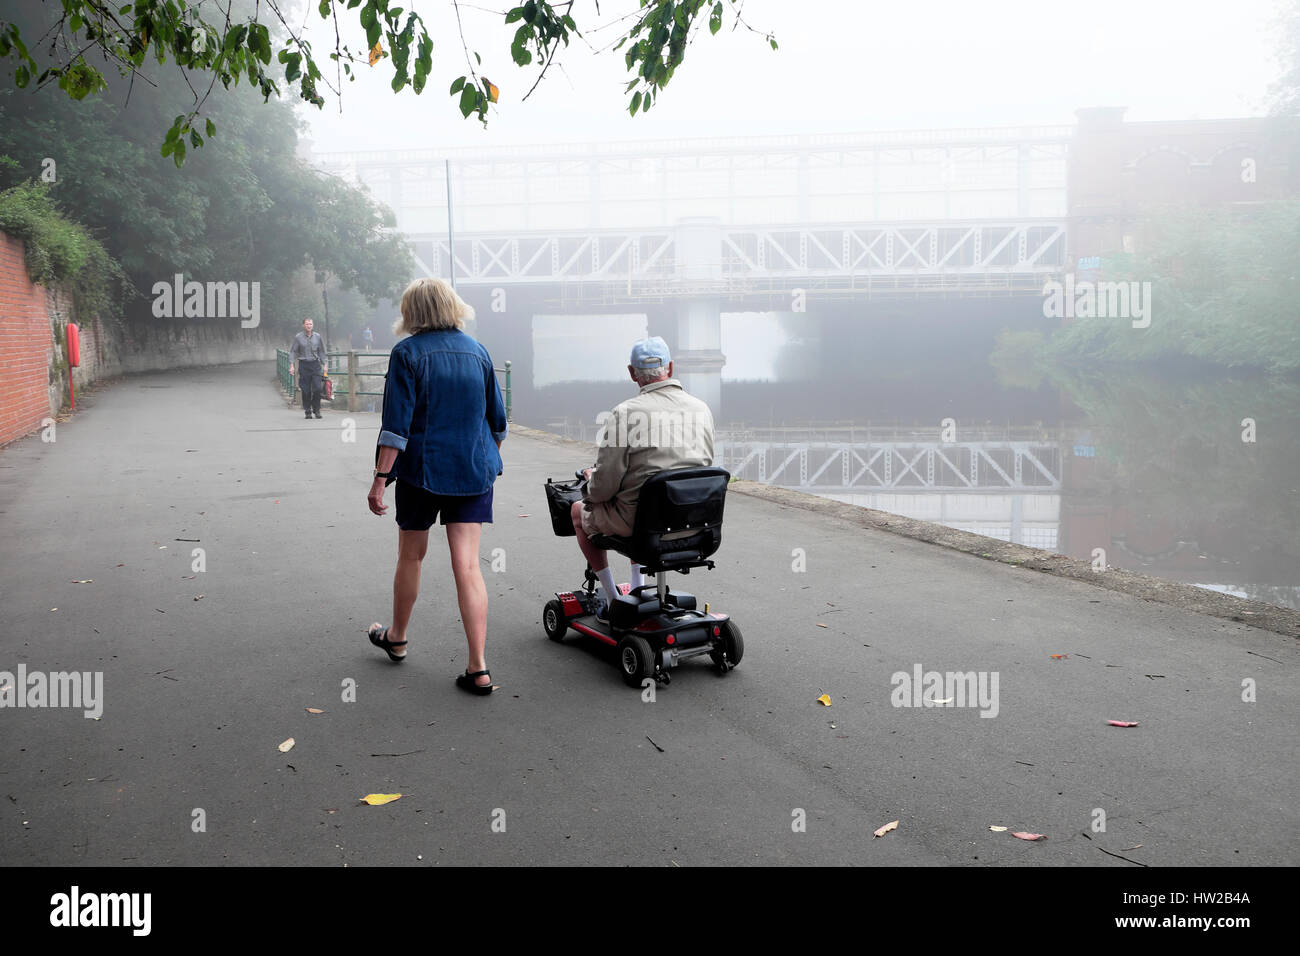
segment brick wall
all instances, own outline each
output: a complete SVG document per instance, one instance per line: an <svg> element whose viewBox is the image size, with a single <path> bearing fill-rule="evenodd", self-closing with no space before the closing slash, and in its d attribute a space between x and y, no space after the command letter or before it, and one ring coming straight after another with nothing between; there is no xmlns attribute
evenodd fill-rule
<svg viewBox="0 0 1300 956"><path fill-rule="evenodd" d="M43 419L52 415L49 371L54 345L45 289L31 283L27 274L23 243L0 233L0 446L40 428Z"/></svg>

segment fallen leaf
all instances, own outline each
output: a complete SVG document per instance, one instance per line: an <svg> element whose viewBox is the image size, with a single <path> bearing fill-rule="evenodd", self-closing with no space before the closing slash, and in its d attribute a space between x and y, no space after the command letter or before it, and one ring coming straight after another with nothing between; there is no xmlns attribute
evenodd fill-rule
<svg viewBox="0 0 1300 956"><path fill-rule="evenodd" d="M1144 847L1142 844L1138 844L1131 847L1125 848L1120 852L1126 852L1140 848Z"/></svg>
<svg viewBox="0 0 1300 956"><path fill-rule="evenodd" d="M321 709L310 707L306 708L307 713L316 714L321 714L325 712Z"/></svg>
<svg viewBox="0 0 1300 956"><path fill-rule="evenodd" d="M193 601L198 601L204 598L205 597L204 593L194 597Z"/></svg>
<svg viewBox="0 0 1300 956"><path fill-rule="evenodd" d="M53 607L49 610L52 612L56 611L59 609L57 607Z"/></svg>
<svg viewBox="0 0 1300 956"><path fill-rule="evenodd" d="M1050 657L1055 660L1060 660L1068 658L1068 654L1054 654Z"/></svg>
<svg viewBox="0 0 1300 956"><path fill-rule="evenodd" d="M293 748L295 744L294 738L290 738L279 744L278 748L280 752L287 752Z"/></svg>
<svg viewBox="0 0 1300 956"><path fill-rule="evenodd" d="M373 806L383 805L394 801L400 798L403 794L370 794L360 799L366 803Z"/></svg>
<svg viewBox="0 0 1300 956"><path fill-rule="evenodd" d="M828 694L824 694L815 699L821 704L828 707L832 705L832 701Z"/></svg>
<svg viewBox="0 0 1300 956"><path fill-rule="evenodd" d="M1039 834L1017 831L1013 831L1012 835L1017 838L1028 841L1036 841L1044 839L1046 838L1043 834Z"/></svg>
<svg viewBox="0 0 1300 956"><path fill-rule="evenodd" d="M517 517L524 518L529 517L532 515L529 513L522 513L517 515Z"/></svg>
<svg viewBox="0 0 1300 956"><path fill-rule="evenodd" d="M953 702L955 698L947 698L945 699L936 699L932 702L936 705L945 705Z"/></svg>
<svg viewBox="0 0 1300 956"><path fill-rule="evenodd" d="M899 826L899 821L897 820L885 825L874 831L874 836L878 838L895 829Z"/></svg>
<svg viewBox="0 0 1300 956"><path fill-rule="evenodd" d="M992 826L992 824L989 828L990 831L995 832L1006 832L1008 828L1001 826Z"/></svg>
<svg viewBox="0 0 1300 956"><path fill-rule="evenodd" d="M69 583L78 584L93 583L93 579L85 579L83 580L74 580Z"/></svg>
<svg viewBox="0 0 1300 956"><path fill-rule="evenodd" d="M1124 721L1108 720L1107 723L1112 726L1121 727L1135 727L1139 725L1139 723L1135 721L1130 722L1128 721Z"/></svg>
<svg viewBox="0 0 1300 956"><path fill-rule="evenodd" d="M823 628L827 628L829 626L825 624L817 621L816 626Z"/></svg>

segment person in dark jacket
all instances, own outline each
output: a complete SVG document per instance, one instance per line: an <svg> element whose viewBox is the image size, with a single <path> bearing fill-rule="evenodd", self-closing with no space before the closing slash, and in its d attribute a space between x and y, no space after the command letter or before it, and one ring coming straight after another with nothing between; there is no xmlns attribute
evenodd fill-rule
<svg viewBox="0 0 1300 956"><path fill-rule="evenodd" d="M313 319L307 318L303 320L302 331L296 334L289 353L290 373L291 378L296 374L301 387L303 407L306 418L321 418L320 405L323 389L323 375L327 373L327 355L321 335L313 332Z"/></svg>
<svg viewBox="0 0 1300 956"><path fill-rule="evenodd" d="M409 334L392 348L384 391L382 424L377 449L377 465L368 497L369 509L378 516L387 513L384 496L387 484L395 481L396 518L399 529L399 552L394 581L392 625L373 624L368 633L371 642L396 662L405 659L409 622L419 589L421 563L426 553L429 529L439 516L446 530L460 613L468 644L468 668L456 678L457 686L474 694L489 695L494 688L485 660L487 595L478 560L482 523L492 521L492 487L503 466L499 448L507 433L506 413L488 350L463 331L464 321L475 313L442 279L419 279L409 285L401 300L401 317L394 325L395 335Z"/></svg>

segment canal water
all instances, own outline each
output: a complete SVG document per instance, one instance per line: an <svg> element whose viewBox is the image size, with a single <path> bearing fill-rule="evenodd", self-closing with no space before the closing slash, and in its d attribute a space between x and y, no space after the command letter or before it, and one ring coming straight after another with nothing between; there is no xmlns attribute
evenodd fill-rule
<svg viewBox="0 0 1300 956"><path fill-rule="evenodd" d="M1211 370L1123 366L1042 369L1031 361L996 356L999 332L1042 329L1041 298L929 303L907 301L825 311L820 316L773 313L723 314L722 349L728 360L722 374L719 440L737 446L762 441L788 448L802 442L860 447L889 443L897 452L895 475L910 461L915 469L889 487L833 487L845 473L836 462L822 471L815 493L1088 560L1300 609L1300 381ZM598 414L635 392L626 371L628 345L647 330L642 315L539 318L533 322L532 367L518 367L514 383L514 418L522 423L592 440ZM961 479L934 482L918 462L946 460L968 474L971 453L981 458L979 488L960 487ZM1022 482L1011 481L1011 446L1030 449ZM772 483L800 488L798 465L790 465ZM926 443L953 442L938 460L923 453ZM508 358L512 342L492 344L494 359Z"/></svg>

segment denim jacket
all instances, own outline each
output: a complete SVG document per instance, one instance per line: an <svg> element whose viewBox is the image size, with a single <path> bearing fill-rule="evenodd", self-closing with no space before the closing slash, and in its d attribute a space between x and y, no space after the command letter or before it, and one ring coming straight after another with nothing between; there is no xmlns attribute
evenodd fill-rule
<svg viewBox="0 0 1300 956"><path fill-rule="evenodd" d="M439 329L417 333L397 343L392 349L384 390L382 427L377 445L394 447L399 450L390 481L398 479L436 494L457 495L479 495L487 492L503 469L497 443L507 436L506 414L490 356L481 344L458 329Z"/></svg>

